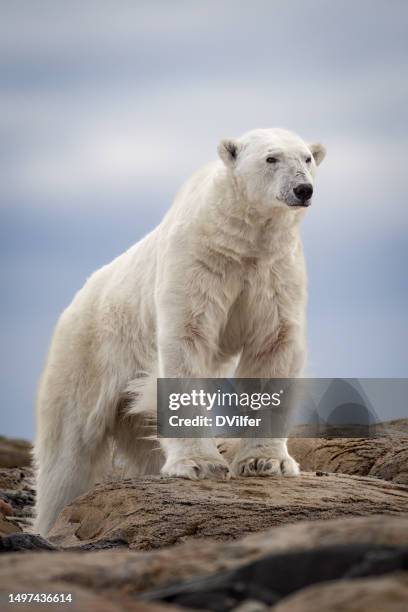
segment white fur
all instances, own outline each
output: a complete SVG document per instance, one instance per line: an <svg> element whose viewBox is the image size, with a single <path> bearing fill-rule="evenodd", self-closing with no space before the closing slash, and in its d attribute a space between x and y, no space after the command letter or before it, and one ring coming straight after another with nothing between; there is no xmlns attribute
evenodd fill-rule
<svg viewBox="0 0 408 612"><path fill-rule="evenodd" d="M187 181L159 226L125 253L93 274L60 318L54 334L38 393L35 456L37 467L37 531L46 535L63 506L87 490L104 471L113 439L118 450L126 456L135 473L157 473L190 478L227 477L231 474L298 474L298 466L288 453L285 440L247 439L240 442L229 465L212 439L195 440L175 439L160 440L163 452L157 452L158 440L149 439L149 421L145 416L156 412L156 377L214 377L226 375L236 363L236 377L293 377L301 374L305 358L306 275L298 227L305 210L293 207L293 187L302 182L313 182L315 167L325 155L322 145L306 145L300 138L285 130L253 130L237 141L222 141L218 147L221 160L208 164ZM272 153L278 162L265 162Z"/></svg>

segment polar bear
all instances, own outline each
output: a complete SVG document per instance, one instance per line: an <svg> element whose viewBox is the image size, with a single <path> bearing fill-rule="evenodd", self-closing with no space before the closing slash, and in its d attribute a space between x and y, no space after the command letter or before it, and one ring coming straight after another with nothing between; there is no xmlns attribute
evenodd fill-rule
<svg viewBox="0 0 408 612"><path fill-rule="evenodd" d="M280 474L291 476L298 474L298 465L288 452L285 439L240 439L230 462L220 453L214 439L152 439L145 433L149 428L149 416L156 412L156 377L224 377L234 368L236 378L298 377L305 363L306 274L298 226L312 200L315 170L326 154L322 144L306 144L299 136L282 129L256 129L237 139L222 140L218 147L219 159L202 168L185 183L160 225L122 255L93 274L59 318L37 394L37 431L34 454L37 471L36 532L47 534L60 510L75 497L85 492L103 473L113 440L116 447L126 457L135 474L158 473L174 477L197 478Z"/></svg>

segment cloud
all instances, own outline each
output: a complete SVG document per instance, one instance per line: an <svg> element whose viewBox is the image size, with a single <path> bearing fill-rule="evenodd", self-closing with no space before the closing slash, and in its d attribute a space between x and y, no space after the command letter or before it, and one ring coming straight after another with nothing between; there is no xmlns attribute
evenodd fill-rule
<svg viewBox="0 0 408 612"><path fill-rule="evenodd" d="M363 81L347 78L338 83L336 88L327 93L325 82L308 88L306 81L301 100L296 94L299 82L280 80L284 85L277 96L276 87L257 78L224 81L220 76L210 80L197 78L187 82L159 83L144 92L131 87L126 95L108 93L102 98L98 91L76 92L73 100L63 92L45 92L27 97L21 94L3 95L3 105L8 111L0 122L0 128L17 131L18 155L11 156L2 171L4 177L3 188L18 191L20 196L32 196L43 204L68 201L75 207L75 197L87 193L91 205L98 206L98 197L108 191L118 194L115 206L120 206L120 195L140 190L157 189L168 184L173 189L198 166L214 158L218 138L228 135L236 135L255 126L278 124L293 127L310 139L325 138L329 151L328 163L332 171L329 176L334 191L337 183L359 186L367 195L373 190L374 200L378 198L378 184L388 176L393 182L393 190L399 187L405 141L405 133L386 132L387 116L395 116L396 107L407 99L407 86L397 71L389 73L380 85L376 74L366 74ZM383 87L393 92L392 102L380 96ZM368 175L372 168L378 169L375 187ZM369 129L377 117L382 118L375 132ZM368 112L367 98L373 101Z"/></svg>

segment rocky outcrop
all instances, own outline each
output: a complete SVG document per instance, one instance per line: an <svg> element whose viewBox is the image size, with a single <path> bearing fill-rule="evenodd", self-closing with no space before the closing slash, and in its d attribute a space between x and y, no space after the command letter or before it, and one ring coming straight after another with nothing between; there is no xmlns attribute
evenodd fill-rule
<svg viewBox="0 0 408 612"><path fill-rule="evenodd" d="M193 482L185 480L149 477L104 483L75 500L62 511L48 539L30 533L34 496L32 468L28 467L0 468L0 541L0 597L3 609L15 610L16 604L6 605L9 592L72 593L73 601L69 608L76 611L155 611L196 609L259 612L269 609L285 612L328 610L368 612L405 612L407 593L408 542L408 486L404 485L408 468L408 432L396 423L390 434L368 439L329 439L295 438L290 441L292 451L306 471L298 478L275 477ZM46 610L60 609L61 605L46 604Z"/></svg>
<svg viewBox="0 0 408 612"><path fill-rule="evenodd" d="M23 468L0 468L0 536L7 535L14 533L19 533L30 526L31 522L34 502L35 498L33 478L33 470L29 467Z"/></svg>
<svg viewBox="0 0 408 612"><path fill-rule="evenodd" d="M290 561L289 556L303 551L296 563L290 562L297 572L301 557L312 567L306 551L324 550L323 555L316 552L313 565L324 562L327 567L327 550L342 548L346 559L345 568L350 564L355 564L357 546L363 551L369 547L405 551L408 545L408 516L373 516L327 520L304 521L271 529L265 532L251 534L238 541L218 542L211 540L192 540L180 545L147 552L123 550L101 551L49 552L0 555L0 575L9 592L59 592L71 592L84 603L83 610L91 609L85 606L99 596L109 605L118 605L124 601L130 606L123 609L139 610L139 598L156 599L156 604L167 595L160 590L171 587L177 591L178 585L213 576L228 576L232 572L248 567L255 562L277 562L281 565ZM314 582L319 575L317 571L308 578ZM255 579L252 575L250 582L255 583ZM258 588L257 596L262 598Z"/></svg>
<svg viewBox="0 0 408 612"><path fill-rule="evenodd" d="M408 572L396 572L396 573L350 580L344 580L319 584L303 589L284 599L273 608L273 612L316 612L316 610L329 610L335 612L405 612L407 608L408 594Z"/></svg>
<svg viewBox="0 0 408 612"><path fill-rule="evenodd" d="M232 540L252 532L305 519L309 520L326 519L343 516L402 513L408 509L408 487L368 478L335 474L317 477L314 473L306 473L297 478L272 477L268 478L243 478L224 482L207 480L194 482L181 479L153 477L103 484L77 499L63 510L50 534L50 541L59 546L69 547L120 540L136 550L148 550L176 544L190 539L211 538L218 540Z"/></svg>
<svg viewBox="0 0 408 612"><path fill-rule="evenodd" d="M0 468L6 468L23 467L31 465L32 460L31 456L32 446L30 442L22 439L13 439L2 436L0 436Z"/></svg>
<svg viewBox="0 0 408 612"><path fill-rule="evenodd" d="M6 536L10 534L22 532L21 527L15 522L8 519L7 515L2 512L0 507L0 536Z"/></svg>
<svg viewBox="0 0 408 612"><path fill-rule="evenodd" d="M408 484L408 437L400 436L385 437L364 439L354 438L336 438L332 439L314 438L292 438L289 442L290 451L300 464L302 469L307 471L316 470L365 476L373 476L393 482L403 484Z"/></svg>
<svg viewBox="0 0 408 612"><path fill-rule="evenodd" d="M343 545L320 547L307 550L295 550L272 554L234 570L177 584L145 595L148 600L165 602L195 609L205 608L219 612L238 608L251 602L255 606L266 605L270 606L309 586L335 580L382 575L404 570L408 564L408 547L377 547L370 544Z"/></svg>
<svg viewBox="0 0 408 612"><path fill-rule="evenodd" d="M58 549L47 540L38 535L25 533L18 533L18 532L11 535L6 535L0 539L0 553L11 552L31 551L48 550L56 550Z"/></svg>

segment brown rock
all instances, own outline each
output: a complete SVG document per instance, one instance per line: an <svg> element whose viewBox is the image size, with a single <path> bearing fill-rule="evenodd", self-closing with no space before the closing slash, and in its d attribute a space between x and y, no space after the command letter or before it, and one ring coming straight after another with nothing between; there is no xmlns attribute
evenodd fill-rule
<svg viewBox="0 0 408 612"><path fill-rule="evenodd" d="M0 589L2 600L1 610L11 612L17 609L26 612L32 612L33 609L41 612L61 610L66 608L71 612L169 612L175 609L173 606L165 606L160 604L148 603L132 600L125 595L110 597L73 584L67 584L64 580L52 581L45 579L36 579L34 570L33 576L24 580L11 581L5 590ZM72 596L72 602L58 603L9 603L9 593L16 593L63 594ZM176 609L181 611L180 607Z"/></svg>
<svg viewBox="0 0 408 612"><path fill-rule="evenodd" d="M316 610L330 610L330 612L406 612L408 599L408 572L401 572L380 576L331 582L312 586L302 590L284 599L273 608L273 612L316 612Z"/></svg>
<svg viewBox="0 0 408 612"><path fill-rule="evenodd" d="M98 536L102 529L104 514L96 508L90 508L89 513L80 523L78 528L75 533L76 537L80 540L86 540L88 541Z"/></svg>
<svg viewBox="0 0 408 612"><path fill-rule="evenodd" d="M363 516L359 517L341 518L331 520L303 521L293 524L275 528L268 531L249 535L239 542L229 544L238 546L243 542L247 547L256 546L256 556L260 557L270 553L279 552L297 548L305 550L321 546L330 546L347 544L368 543L373 545L408 546L408 513L397 516L387 516L379 515L367 517Z"/></svg>
<svg viewBox="0 0 408 612"><path fill-rule="evenodd" d="M252 534L236 542L223 542L192 540L181 545L148 552L121 550L90 552L49 552L0 555L0 581L5 592L39 591L44 592L69 592L78 593L78 597L91 597L95 594L103 596L107 606L112 601L123 603L127 597L131 600L144 591L187 580L198 576L207 575L238 567L270 553L342 544L368 543L373 545L408 546L408 515L402 516L377 516L339 519L312 522L302 521L295 524L273 528L266 532ZM314 609L332 609L322 606Z"/></svg>
<svg viewBox="0 0 408 612"><path fill-rule="evenodd" d="M399 444L395 443L393 445L384 455L378 457L370 471L370 475L397 483L408 485L408 438L401 440Z"/></svg>
<svg viewBox="0 0 408 612"><path fill-rule="evenodd" d="M9 516L13 515L13 509L11 505L0 498L0 517L1 515L5 516Z"/></svg>
<svg viewBox="0 0 408 612"><path fill-rule="evenodd" d="M75 500L63 510L50 534L50 539L55 545L67 547L119 539L128 543L131 548L142 550L158 548L197 538L212 538L218 540L232 540L252 532L283 524L296 522L303 519L312 520L356 515L387 514L398 514L408 510L408 488L375 479L333 474L322 478L306 472L297 478L278 477L237 479L225 482L208 480L194 482L181 479L167 479L152 477L103 484Z"/></svg>
<svg viewBox="0 0 408 612"><path fill-rule="evenodd" d="M32 446L30 442L20 439L13 439L2 436L0 436L0 467L8 468L28 466L31 464L32 460L31 456Z"/></svg>
<svg viewBox="0 0 408 612"><path fill-rule="evenodd" d="M29 467L25 467L21 468L0 468L0 490L16 490L25 488L30 485L31 486L33 479L33 469Z"/></svg>
<svg viewBox="0 0 408 612"><path fill-rule="evenodd" d="M408 484L408 437L394 437L364 439L354 438L336 438L332 439L312 438L292 438L289 442L290 451L300 464L302 469L308 471L325 470L332 472L366 476L373 476L397 483Z"/></svg>
<svg viewBox="0 0 408 612"><path fill-rule="evenodd" d="M373 429L373 433L380 435L399 437L408 437L408 418L404 419L399 419L376 424L370 427Z"/></svg>
<svg viewBox="0 0 408 612"><path fill-rule="evenodd" d="M0 536L5 536L10 534L22 532L22 530L18 525L13 522L8 520L2 515L0 515Z"/></svg>
<svg viewBox="0 0 408 612"><path fill-rule="evenodd" d="M29 467L21 468L0 468L0 514L7 507L8 516L13 516L14 523L20 526L24 530L28 530L31 525L31 518L33 515L33 508L35 497L33 486L33 469ZM4 526L3 535L22 530L17 528L12 532Z"/></svg>

